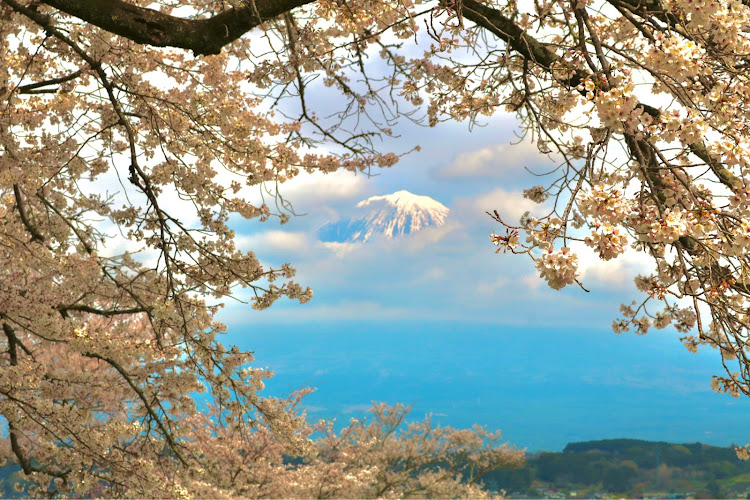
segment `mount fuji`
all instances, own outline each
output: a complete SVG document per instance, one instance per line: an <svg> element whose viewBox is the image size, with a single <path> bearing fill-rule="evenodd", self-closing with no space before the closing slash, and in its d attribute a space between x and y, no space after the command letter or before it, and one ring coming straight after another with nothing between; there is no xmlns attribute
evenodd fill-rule
<svg viewBox="0 0 750 500"><path fill-rule="evenodd" d="M383 236L389 239L413 233L429 227L439 227L444 225L450 210L439 202L427 196L416 195L405 190L401 190L391 194L371 197L358 203L356 207L355 217L325 224L319 229L318 234L321 241L328 242L365 242L373 236Z"/></svg>

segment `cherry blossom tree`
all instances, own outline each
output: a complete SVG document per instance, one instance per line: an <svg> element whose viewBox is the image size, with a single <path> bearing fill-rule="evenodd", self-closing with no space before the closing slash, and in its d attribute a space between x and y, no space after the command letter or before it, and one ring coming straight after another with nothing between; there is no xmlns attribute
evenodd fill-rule
<svg viewBox="0 0 750 500"><path fill-rule="evenodd" d="M293 466L283 465L284 453L282 447L270 439L259 447L257 439L253 440L256 451L251 462L234 453L229 454L232 460L238 461L237 474L231 483L226 479L222 486L243 496L281 498L486 498L490 496L481 483L483 475L498 468L519 467L523 462L523 452L499 443L500 433L489 433L478 427L471 430L460 430L432 425L429 419L403 426L407 410L402 406L387 407L381 404L373 407L369 418L352 420L341 432L335 432L330 423L318 425L315 429L323 436L316 440L312 452L302 456L302 460ZM225 478L226 460L222 457L216 468ZM216 489L211 489L202 496L215 496ZM228 442L235 442L237 437L231 437Z"/></svg>
<svg viewBox="0 0 750 500"><path fill-rule="evenodd" d="M298 407L301 392L286 400L260 395L270 372L252 367L252 353L222 345L217 338L226 328L213 318L225 299L241 287L249 288L253 308L264 309L283 296L306 303L313 293L293 281L294 269L287 264L275 269L263 266L253 252L239 251L228 223L231 215L264 221L274 216L285 222L290 214L279 195L279 210L246 201L249 187L270 188L305 171L326 173L341 168L360 171L392 165L398 157L375 149L377 135L390 133L374 114L371 130L349 129L349 118L365 107L385 102L376 91L361 97L346 83L351 66L364 62L371 27L388 21L397 37L410 36L412 29L397 20L405 12L400 5L380 5L366 20L344 5L322 4L297 11L305 2L269 4L68 2L57 5L11 0L0 4L0 201L0 344L0 410L4 423L0 456L21 466L23 479L17 486L33 496L191 497L486 496L479 478L493 468L520 465L524 453L499 444L497 434L412 424L401 432L405 409L376 406L371 422L354 422L338 435L329 424L310 424ZM344 110L336 126L321 122L307 105L307 84L326 67L324 81L341 89L355 107ZM296 99L296 109L285 104L290 96Z"/></svg>
<svg viewBox="0 0 750 500"><path fill-rule="evenodd" d="M378 406L375 426L357 423L339 435L323 427L324 439L310 441L314 429L291 401L259 396L268 373L251 367L252 355L217 342L225 328L213 319L222 301L243 286L251 291L253 308L264 309L283 296L306 303L313 293L294 282L292 266L264 267L254 253L238 250L228 218L287 221L291 209L277 193L276 208L248 201L248 188L275 189L301 172L364 171L394 165L399 158L384 143L399 119L472 122L501 110L516 113L542 153L555 152L561 165L525 194L544 206L516 222L491 214L507 230L490 238L500 248L529 256L550 286L557 289L578 283L576 246L588 245L606 262L632 247L653 259L655 272L635 280L646 300L623 308L614 330L676 327L689 350L705 344L718 348L727 375L713 379L717 391L749 395L747 250L750 246L749 132L746 113L750 10L746 1L638 0L462 0L434 2L407 0L0 0L0 270L0 316L3 350L0 374L0 411L8 425L2 453L19 463L40 494L84 493L104 487L115 496L262 496L289 495L314 496L442 494L464 473L466 489L490 463L517 459L471 455L495 437L416 428L404 434L410 445L392 445L391 414ZM299 475L299 491L278 489L285 474ZM336 92L339 97L316 111L319 92ZM405 448L438 452L433 462ZM422 444L428 435L451 446ZM450 460L463 452L466 471ZM196 216L173 209L175 199ZM328 482L334 475L359 486ZM100 186L117 184L114 195ZM382 453L398 448L401 458Z"/></svg>

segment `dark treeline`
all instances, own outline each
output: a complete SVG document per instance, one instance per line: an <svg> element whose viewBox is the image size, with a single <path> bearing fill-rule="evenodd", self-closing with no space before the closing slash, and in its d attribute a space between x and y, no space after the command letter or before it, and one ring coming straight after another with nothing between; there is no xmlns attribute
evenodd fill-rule
<svg viewBox="0 0 750 500"><path fill-rule="evenodd" d="M649 497L658 492L677 499L692 496L697 498L746 497L750 489L750 462L739 460L732 447L717 447L699 443L677 444L629 439L611 439L568 444L562 452L543 452L529 455L526 467L514 470L498 470L484 476L485 485L495 490L503 490L514 496L537 497L590 497L613 493L636 497L642 495Z"/></svg>

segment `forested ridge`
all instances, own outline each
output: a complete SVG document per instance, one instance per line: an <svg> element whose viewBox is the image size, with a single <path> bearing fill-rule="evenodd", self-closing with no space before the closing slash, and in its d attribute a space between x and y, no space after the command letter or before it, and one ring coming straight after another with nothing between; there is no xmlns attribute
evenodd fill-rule
<svg viewBox="0 0 750 500"><path fill-rule="evenodd" d="M657 493L671 494L674 499L690 496L697 498L745 498L750 490L750 463L738 459L732 447L720 447L699 443L674 444L665 442L630 439L609 439L571 443L560 452L543 452L529 454L526 467L520 469L495 471L484 476L487 486L492 489L502 489L512 496L535 497L592 497L596 495L617 494L632 497Z"/></svg>

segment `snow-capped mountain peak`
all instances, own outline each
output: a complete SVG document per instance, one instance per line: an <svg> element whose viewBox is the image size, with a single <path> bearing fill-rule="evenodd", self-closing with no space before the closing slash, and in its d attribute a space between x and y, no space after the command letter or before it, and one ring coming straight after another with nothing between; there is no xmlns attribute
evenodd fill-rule
<svg viewBox="0 0 750 500"><path fill-rule="evenodd" d="M439 202L427 196L417 195L405 190L400 190L391 194L385 195L373 196L356 204L358 208L364 207L382 202L407 210L415 211L424 210L430 210L438 212L444 211L447 215L449 209Z"/></svg>
<svg viewBox="0 0 750 500"><path fill-rule="evenodd" d="M319 233L321 241L350 242L364 242L376 235L381 235L387 238L392 238L416 232L428 227L438 227L443 225L449 214L450 210L439 202L427 196L416 195L405 190L401 190L391 194L374 196L360 202L356 206L356 213L354 217L327 224L320 228Z"/></svg>

